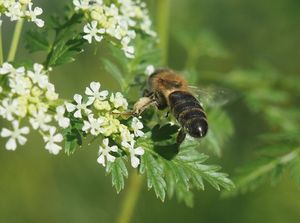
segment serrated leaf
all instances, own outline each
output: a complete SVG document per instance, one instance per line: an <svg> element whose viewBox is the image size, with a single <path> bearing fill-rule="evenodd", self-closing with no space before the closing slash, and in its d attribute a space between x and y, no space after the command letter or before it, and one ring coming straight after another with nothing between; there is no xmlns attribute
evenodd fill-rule
<svg viewBox="0 0 300 223"><path fill-rule="evenodd" d="M106 172L111 174L112 176L112 184L116 189L117 193L118 193L123 189L124 189L125 182L124 178L127 178L128 176L128 172L126 166L122 157L117 157L114 162L111 162L107 164L107 167Z"/></svg>
<svg viewBox="0 0 300 223"><path fill-rule="evenodd" d="M81 145L82 145L82 137L79 130L72 128L71 128L64 133L65 145L65 152L69 155L75 152L76 148Z"/></svg>
<svg viewBox="0 0 300 223"><path fill-rule="evenodd" d="M285 167L294 163L299 157L299 152L297 149L286 153L286 154L274 157L264 157L254 160L256 161L251 162L240 168L238 174L234 177L234 181L236 185L235 190L230 191L223 194L225 196L231 196L236 195L240 193L244 193L255 189L259 186L264 183L269 182L273 183L277 181L282 174Z"/></svg>
<svg viewBox="0 0 300 223"><path fill-rule="evenodd" d="M64 129L63 134L63 135L65 142L64 148L66 153L69 155L75 152L75 151L77 147L82 145L82 138L81 131L83 124L81 120L73 118L71 118L71 126L66 129Z"/></svg>
<svg viewBox="0 0 300 223"><path fill-rule="evenodd" d="M142 174L146 174L147 176L147 183L148 189L149 189L153 188L155 192L157 197L161 199L163 201L165 200L166 188L166 183L163 177L164 175L163 169L161 165L149 152L145 151L145 153L142 157L141 159L140 172Z"/></svg>
<svg viewBox="0 0 300 223"><path fill-rule="evenodd" d="M25 45L29 52L31 53L39 51L44 51L48 52L50 49L50 45L47 38L48 34L47 32L41 32L33 30L27 32L25 37L26 45Z"/></svg>
<svg viewBox="0 0 300 223"><path fill-rule="evenodd" d="M66 41L60 41L54 46L53 47L52 52L48 55L47 62L47 66L55 66L72 62L76 59L74 57L82 52L82 46L85 42L86 41L79 36L76 37Z"/></svg>
<svg viewBox="0 0 300 223"><path fill-rule="evenodd" d="M206 137L201 140L201 145L205 148L210 150L215 154L220 157L222 154L222 147L228 139L232 135L234 131L232 123L230 119L227 114L223 111L215 109L208 113L209 127L208 133L207 133Z"/></svg>

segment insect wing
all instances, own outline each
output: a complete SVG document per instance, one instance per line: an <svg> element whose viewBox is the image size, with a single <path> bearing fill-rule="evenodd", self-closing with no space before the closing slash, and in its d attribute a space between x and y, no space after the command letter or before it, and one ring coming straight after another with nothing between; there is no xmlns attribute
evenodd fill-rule
<svg viewBox="0 0 300 223"><path fill-rule="evenodd" d="M189 86L191 91L194 95L200 102L202 104L206 107L220 107L225 105L232 101L235 97L235 93L231 90L230 89L213 86L200 87L190 86Z"/></svg>

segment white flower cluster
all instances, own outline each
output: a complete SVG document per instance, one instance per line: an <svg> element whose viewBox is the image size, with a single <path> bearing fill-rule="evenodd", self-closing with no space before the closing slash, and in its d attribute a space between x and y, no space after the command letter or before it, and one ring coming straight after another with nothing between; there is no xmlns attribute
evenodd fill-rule
<svg viewBox="0 0 300 223"><path fill-rule="evenodd" d="M32 129L37 130L41 133L46 144L45 148L52 154L58 154L62 147L57 144L63 141L62 135L56 132L56 127L50 124L55 119L61 127L64 128L68 127L70 120L64 116L65 110L64 106L50 107L51 104L55 104L58 98L58 94L55 91L54 85L50 83L46 72L41 64L34 64L32 70L26 69L23 67L16 68L8 63L4 63L0 69L0 79L1 87L0 96L1 100L0 105L0 117L12 123L12 130L3 127L0 133L1 137L9 138L4 148L8 150L16 150L17 144L24 145L27 140L24 135L28 134L30 130L28 126L20 127L20 122L28 119Z"/></svg>
<svg viewBox="0 0 300 223"><path fill-rule="evenodd" d="M106 36L114 44L119 44L125 54L129 58L133 58L135 52L134 47L130 45L131 41L137 36L135 30L141 30L149 35L155 36L157 34L150 29L152 23L149 17L147 7L146 9L146 4L138 0L119 0L111 1L112 3L108 5L104 4L104 0L72 0L76 10L80 10L84 12L89 22L84 27L84 37L90 44L95 38L95 41L99 42Z"/></svg>
<svg viewBox="0 0 300 223"><path fill-rule="evenodd" d="M8 17L9 17L11 21L14 21L19 20L23 18L35 23L38 27L43 27L44 25L44 21L36 17L40 15L44 12L41 8L37 7L33 7L31 0L18 0L20 1L12 0L0 0L0 18L2 14L3 14ZM0 20L1 24L2 20Z"/></svg>
<svg viewBox="0 0 300 223"><path fill-rule="evenodd" d="M127 111L128 103L127 101L120 92L108 94L109 92L100 90L101 86L99 82L92 82L89 87L86 88L84 97L78 94L74 94L74 103L66 103L66 107L67 111L72 113L75 118L79 118L83 120L83 124L82 131L95 137L99 137L101 140L99 148L99 152L98 163L104 166L109 162L114 162L116 156L120 156L123 152L127 153L130 157L132 167L136 168L140 162L139 156L144 155L144 150L140 147L135 147L136 137L140 137L145 134L140 130L143 129L143 125L137 118L133 118L129 125L122 124L122 121L127 121L122 119L122 112Z"/></svg>

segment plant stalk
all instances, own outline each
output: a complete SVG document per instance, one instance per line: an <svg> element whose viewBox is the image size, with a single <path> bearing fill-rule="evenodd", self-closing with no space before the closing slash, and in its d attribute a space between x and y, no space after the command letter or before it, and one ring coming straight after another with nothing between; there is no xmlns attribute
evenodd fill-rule
<svg viewBox="0 0 300 223"><path fill-rule="evenodd" d="M3 63L3 51L2 36L2 24L0 24L0 65L4 64Z"/></svg>
<svg viewBox="0 0 300 223"><path fill-rule="evenodd" d="M161 0L157 1L157 27L159 39L159 44L162 51L162 61L161 61L163 65L167 65L168 63L169 35L170 12L170 0Z"/></svg>
<svg viewBox="0 0 300 223"><path fill-rule="evenodd" d="M121 206L121 210L117 219L116 223L128 223L131 221L134 211L135 207L137 203L140 192L143 182L143 177L136 172L134 172L136 171L132 172L130 181L128 189L126 192L124 199Z"/></svg>
<svg viewBox="0 0 300 223"><path fill-rule="evenodd" d="M13 61L15 58L16 53L18 46L20 38L20 37L22 30L24 20L22 19L20 19L16 24L14 32L12 41L9 52L7 61Z"/></svg>

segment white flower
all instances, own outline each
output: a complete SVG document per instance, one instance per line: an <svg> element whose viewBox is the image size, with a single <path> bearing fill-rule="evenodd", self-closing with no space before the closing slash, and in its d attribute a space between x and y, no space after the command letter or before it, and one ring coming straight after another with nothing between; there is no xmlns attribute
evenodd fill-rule
<svg viewBox="0 0 300 223"><path fill-rule="evenodd" d="M58 121L59 126L63 128L65 128L69 127L70 123L70 119L64 116L65 112L66 111L65 106L61 105L56 108L56 115L54 117L56 121Z"/></svg>
<svg viewBox="0 0 300 223"><path fill-rule="evenodd" d="M43 65L36 63L35 63L33 67L34 68L33 71L28 71L28 75L31 79L34 84L38 83L39 87L43 89L47 87L49 82L48 81L48 77L43 69Z"/></svg>
<svg viewBox="0 0 300 223"><path fill-rule="evenodd" d="M135 51L133 46L129 46L129 44L131 40L129 37L124 37L121 42L122 48L122 49L127 57L130 58L134 58L134 55Z"/></svg>
<svg viewBox="0 0 300 223"><path fill-rule="evenodd" d="M106 99L109 93L105 90L106 91L100 91L102 92L99 91L101 86L99 82L91 82L89 87L86 88L85 93L85 94L90 97L88 97L90 101L94 102L97 99L101 101Z"/></svg>
<svg viewBox="0 0 300 223"><path fill-rule="evenodd" d="M9 5L6 12L5 13L6 16L10 17L10 20L13 21L18 20L23 16L22 7L20 3L18 2L14 2L14 3Z"/></svg>
<svg viewBox="0 0 300 223"><path fill-rule="evenodd" d="M9 121L11 121L15 119L14 116L15 115L17 114L18 108L19 105L18 100L14 100L6 98L2 100L2 105L0 105L0 116L1 116L5 119Z"/></svg>
<svg viewBox="0 0 300 223"><path fill-rule="evenodd" d="M21 95L25 95L30 93L30 89L32 86L32 84L28 77L20 76L15 78L10 78L9 81L9 87L11 88L11 92Z"/></svg>
<svg viewBox="0 0 300 223"><path fill-rule="evenodd" d="M50 115L46 114L46 113L45 109L40 108L38 111L33 111L32 114L33 117L29 119L29 123L30 122L34 130L41 129L43 131L48 131L50 127L47 123L51 122L52 118Z"/></svg>
<svg viewBox="0 0 300 223"><path fill-rule="evenodd" d="M73 4L75 5L75 10L80 10L78 9L85 10L89 9L90 5L89 4L90 0L73 0Z"/></svg>
<svg viewBox="0 0 300 223"><path fill-rule="evenodd" d="M134 140L134 135L132 134L131 133L128 128L128 127L122 124L119 126L119 130L121 137L122 141L125 141L126 142Z"/></svg>
<svg viewBox="0 0 300 223"><path fill-rule="evenodd" d="M140 130L143 129L144 126L143 125L138 118L134 117L131 124L131 128L133 129L134 133L135 136L138 137L142 137L144 134L145 133Z"/></svg>
<svg viewBox="0 0 300 223"><path fill-rule="evenodd" d="M140 163L140 159L137 156L137 155L140 156L144 154L144 149L141 147L134 148L135 144L135 142L133 139L130 143L126 142L123 141L122 144L123 147L127 148L130 154L131 160L131 164L133 168L137 168Z"/></svg>
<svg viewBox="0 0 300 223"><path fill-rule="evenodd" d="M149 76L154 73L155 69L153 65L149 65L146 67L145 74Z"/></svg>
<svg viewBox="0 0 300 223"><path fill-rule="evenodd" d="M82 127L82 131L85 131L87 134L89 130L91 134L95 136L96 136L100 133L103 133L104 131L103 127L102 129L101 127L105 121L104 119L100 117L101 118L95 119L93 114L90 114L88 117L88 121L85 121L84 119L84 126Z"/></svg>
<svg viewBox="0 0 300 223"><path fill-rule="evenodd" d="M56 129L55 127L51 127L49 130L49 135L45 136L43 136L43 138L46 144L45 148L51 153L55 155L57 155L62 148L62 147L56 144L57 143L59 143L63 141L63 137L60 133L56 134L55 135Z"/></svg>
<svg viewBox="0 0 300 223"><path fill-rule="evenodd" d="M37 16L41 15L43 12L44 11L40 8L38 7L35 7L32 11L32 7L33 5L34 4L30 3L28 5L28 11L26 11L25 15L29 17L29 20L33 22L39 27L43 27L44 25L44 21L42 19L38 19Z"/></svg>
<svg viewBox="0 0 300 223"><path fill-rule="evenodd" d="M25 68L24 67L20 67L16 69L10 64L6 62L5 62L0 69L0 74L5 75L3 74L8 74L13 77L24 76L25 72Z"/></svg>
<svg viewBox="0 0 300 223"><path fill-rule="evenodd" d="M120 92L118 92L114 94L112 93L110 98L110 102L112 102L115 108L119 108L122 107L123 109L127 109L128 105L128 103L126 99L124 97Z"/></svg>
<svg viewBox="0 0 300 223"><path fill-rule="evenodd" d="M72 112L75 111L74 116L76 118L82 118L82 111L86 114L92 113L91 112L91 110L87 108L88 106L92 104L91 100L86 103L82 103L82 96L78 94L75 94L74 97L74 101L78 104L76 105L70 103L66 103L66 108L68 112Z"/></svg>
<svg viewBox="0 0 300 223"><path fill-rule="evenodd" d="M1 137L10 137L5 146L6 149L9 150L16 150L17 145L17 141L20 145L24 145L25 144L27 140L23 135L27 134L29 133L29 129L30 128L26 127L19 128L19 122L17 121L12 121L13 129L12 131L5 128L2 129L1 133Z"/></svg>
<svg viewBox="0 0 300 223"><path fill-rule="evenodd" d="M85 39L90 43L91 43L93 38L95 38L96 41L99 42L103 39L103 36L98 34L103 34L105 33L105 29L102 28L98 29L97 26L98 25L97 21L92 21L92 22L84 26L84 33L86 33L87 34L82 37Z"/></svg>
<svg viewBox="0 0 300 223"><path fill-rule="evenodd" d="M116 152L118 151L118 147L116 146L109 146L109 139L107 138L106 137L103 141L102 146L99 146L99 156L97 160L98 163L103 165L104 167L106 164L106 159L108 163L109 162L113 162L115 161L115 157L109 153L112 152Z"/></svg>

